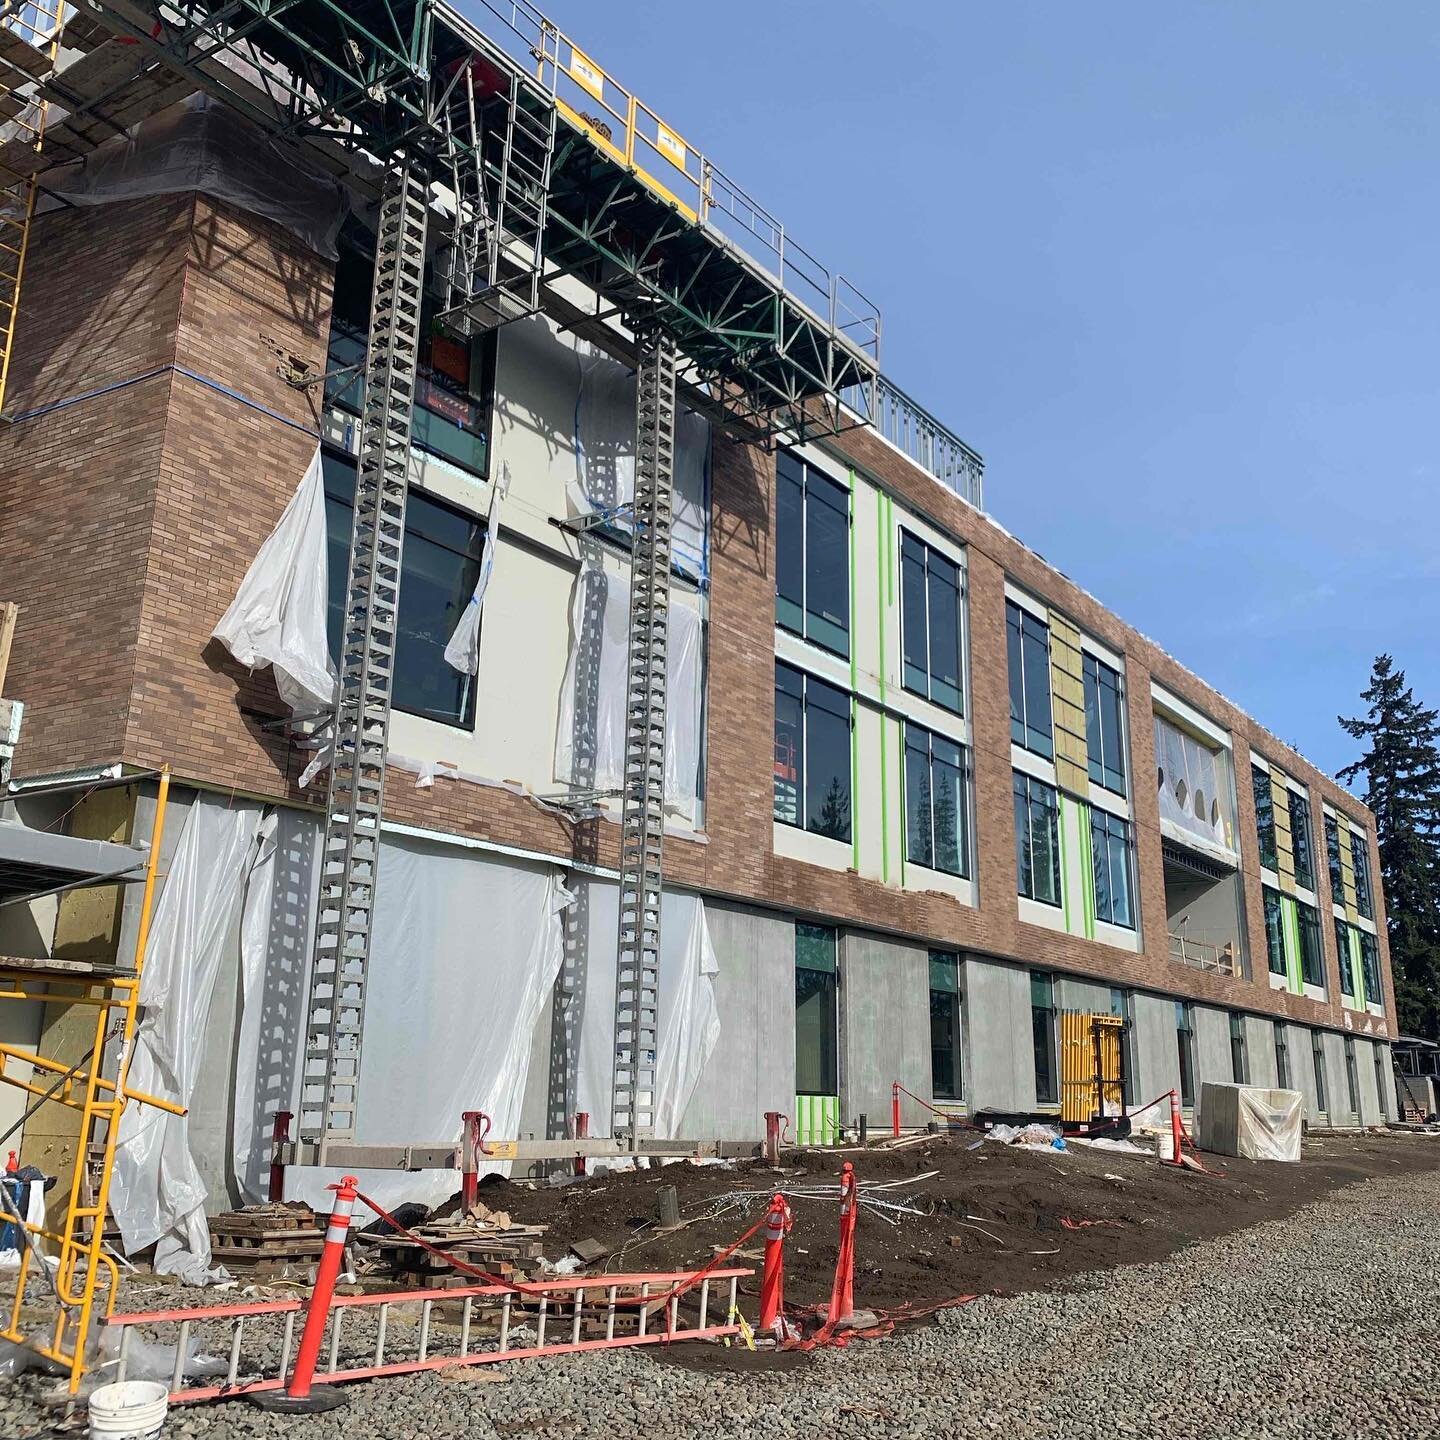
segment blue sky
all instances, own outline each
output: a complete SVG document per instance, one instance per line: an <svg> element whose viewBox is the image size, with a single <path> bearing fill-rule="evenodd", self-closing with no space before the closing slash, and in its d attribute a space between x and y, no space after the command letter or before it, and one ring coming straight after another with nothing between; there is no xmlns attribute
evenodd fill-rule
<svg viewBox="0 0 1440 1440"><path fill-rule="evenodd" d="M772 211L806 247L877 300L884 315L883 369L987 457L987 506L1003 525L1328 771L1353 757L1334 715L1354 713L1375 653L1391 650L1421 697L1440 705L1440 458L1435 455L1437 350L1440 346L1438 7L1426 0L1157 3L1153 0L884 3L880 0L729 0L726 5L550 0L550 18Z"/></svg>

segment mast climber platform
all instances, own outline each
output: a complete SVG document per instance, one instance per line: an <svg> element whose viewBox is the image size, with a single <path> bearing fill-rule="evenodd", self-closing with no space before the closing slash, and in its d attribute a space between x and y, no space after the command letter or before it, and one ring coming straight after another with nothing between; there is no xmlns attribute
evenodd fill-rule
<svg viewBox="0 0 1440 1440"><path fill-rule="evenodd" d="M442 0L83 0L63 7L44 35L52 70L16 77L13 99L63 111L60 122L0 145L0 164L26 193L26 229L45 167L75 159L118 130L196 88L220 99L330 172L373 192L378 161L380 217L327 814L296 1163L353 1164L373 903L377 884L413 393L427 252L447 290L441 325L465 337L545 309L637 367L637 429L612 1127L639 1151L653 1135L662 859L666 652L676 388L738 436L763 442L783 432L801 438L871 423L880 411L879 314L862 295L800 248L768 213L529 4L472 0L483 30ZM2 0L0 35L34 11L30 0ZM584 282L595 308L583 308L556 287L567 276Z"/></svg>

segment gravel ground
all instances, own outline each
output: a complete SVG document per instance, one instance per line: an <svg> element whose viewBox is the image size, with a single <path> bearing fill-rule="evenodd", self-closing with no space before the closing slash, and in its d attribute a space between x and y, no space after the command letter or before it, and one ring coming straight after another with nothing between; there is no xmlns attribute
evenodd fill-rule
<svg viewBox="0 0 1440 1440"><path fill-rule="evenodd" d="M1124 1267L1077 1279L1063 1292L983 1299L889 1340L857 1343L847 1351L775 1358L696 1348L668 1356L632 1350L508 1365L495 1377L445 1380L433 1375L354 1386L345 1410L301 1420L272 1417L239 1402L171 1412L165 1440L279 1440L280 1436L447 1440L451 1437L632 1435L656 1430L673 1437L728 1435L945 1436L1221 1436L1440 1435L1440 1172L1368 1180L1335 1192L1288 1217L1193 1246L1159 1263ZM39 1381L0 1389L0 1437L50 1435L33 1400Z"/></svg>

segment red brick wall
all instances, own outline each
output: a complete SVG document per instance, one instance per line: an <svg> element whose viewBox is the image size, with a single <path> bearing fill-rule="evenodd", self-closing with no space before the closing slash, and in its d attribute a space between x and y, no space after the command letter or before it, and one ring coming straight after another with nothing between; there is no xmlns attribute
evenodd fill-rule
<svg viewBox="0 0 1440 1440"><path fill-rule="evenodd" d="M671 878L721 894L1099 978L1336 1025L1341 1010L1268 989L1247 757L1250 743L1310 785L1317 823L1321 798L1375 826L1363 807L1104 608L873 435L857 430L841 442L855 464L968 547L980 906L972 911L944 894L906 892L774 854L771 839L773 687L773 456L718 436L715 444L706 811L708 842L667 841ZM293 783L305 757L259 727L280 708L269 678L247 678L207 639L259 545L279 517L313 451L319 394L287 387L276 373L276 347L323 368L331 267L280 229L204 199L145 201L46 218L29 281L13 407L18 411L171 363L178 367L155 380L0 431L6 476L4 591L24 606L10 689L29 703L20 774L116 757L150 765L168 759L181 777L267 796L300 798ZM1253 981L1221 979L1168 960L1157 804L1152 786L1137 782L1134 795L1144 950L1140 955L1020 923L1016 905L1003 589L1007 574L1126 658L1134 776L1154 774L1150 676L1233 732ZM424 791L393 771L386 803L393 819L550 853L578 852L605 865L618 860L618 827L593 821L581 831L514 793L442 780ZM1322 920L1330 993L1339 997L1332 928ZM223 382L246 398L226 395L181 371ZM1329 877L1317 863L1323 916Z"/></svg>

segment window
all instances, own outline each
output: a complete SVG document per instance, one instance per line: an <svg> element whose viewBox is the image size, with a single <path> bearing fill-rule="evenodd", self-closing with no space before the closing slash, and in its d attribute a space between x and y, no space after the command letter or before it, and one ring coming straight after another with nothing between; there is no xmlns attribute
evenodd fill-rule
<svg viewBox="0 0 1440 1440"><path fill-rule="evenodd" d="M1089 777L1095 784L1124 795L1126 787L1123 739L1123 693L1120 673L1087 652L1083 656L1083 668Z"/></svg>
<svg viewBox="0 0 1440 1440"><path fill-rule="evenodd" d="M957 564L903 530L901 536L903 686L958 714L963 711L961 637L961 573Z"/></svg>
<svg viewBox="0 0 1440 1440"><path fill-rule="evenodd" d="M1343 1039L1349 1109L1351 1114L1359 1118L1360 1110L1356 1057L1353 1037L1346 1035Z"/></svg>
<svg viewBox="0 0 1440 1440"><path fill-rule="evenodd" d="M1291 1089L1287 1026L1282 1021L1274 1021L1273 1026L1277 1074L1277 1087L1281 1089Z"/></svg>
<svg viewBox="0 0 1440 1440"><path fill-rule="evenodd" d="M968 876L968 821L966 765L965 752L960 745L913 724L905 725L906 859L911 863L958 876Z"/></svg>
<svg viewBox="0 0 1440 1440"><path fill-rule="evenodd" d="M1135 929L1133 865L1129 822L1093 806L1090 812L1095 910L1097 920L1127 928Z"/></svg>
<svg viewBox="0 0 1440 1440"><path fill-rule="evenodd" d="M1384 1120L1388 1115L1388 1107L1386 1101L1386 1080L1382 1055L1382 1046L1372 1043L1370 1047L1374 1066L1377 1101L1380 1112L1379 1119Z"/></svg>
<svg viewBox="0 0 1440 1440"><path fill-rule="evenodd" d="M796 1093L800 1095L835 1095L838 1091L837 1044L837 1001L836 931L827 927L796 923L795 982Z"/></svg>
<svg viewBox="0 0 1440 1440"><path fill-rule="evenodd" d="M1363 929L1359 933L1360 940L1361 962L1366 1003L1379 1005L1383 1003L1383 996L1380 973L1378 943L1376 937Z"/></svg>
<svg viewBox="0 0 1440 1440"><path fill-rule="evenodd" d="M442 333L436 323L436 301L427 289L422 302L421 330L412 421L412 446L481 476L487 474L495 350L493 333L471 343ZM326 373L340 371L325 384L328 402L358 415L361 404L373 282L373 254L342 242L336 270Z"/></svg>
<svg viewBox="0 0 1440 1440"><path fill-rule="evenodd" d="M1336 918L1334 922L1340 981L1341 995L1353 997L1355 993L1353 971L1349 939L1349 928L1345 921Z"/></svg>
<svg viewBox="0 0 1440 1440"><path fill-rule="evenodd" d="M457 672L444 660L444 649L473 593L478 577L484 533L484 522L412 490L407 500L396 648L392 680L392 704L396 709L467 729L473 727L475 710L474 677ZM323 460L327 537L328 583L327 628L331 656L338 664L341 651L353 517L356 467L352 459L326 451Z"/></svg>
<svg viewBox="0 0 1440 1440"><path fill-rule="evenodd" d="M1056 1042L1057 1012L1055 1006L1053 976L1040 972L1030 972L1032 1014L1032 1028L1037 1104L1056 1104L1059 1098Z"/></svg>
<svg viewBox="0 0 1440 1440"><path fill-rule="evenodd" d="M932 1092L936 1099L959 1100L963 1094L961 1053L962 1019L957 957L953 952L931 951L929 965Z"/></svg>
<svg viewBox="0 0 1440 1440"><path fill-rule="evenodd" d="M1287 786L1288 806L1291 825L1293 855L1297 885L1304 889L1313 891L1315 887L1311 810L1308 798Z"/></svg>
<svg viewBox="0 0 1440 1440"><path fill-rule="evenodd" d="M1297 901L1298 924L1301 971L1305 985L1324 988L1323 954L1318 912L1313 906Z"/></svg>
<svg viewBox="0 0 1440 1440"><path fill-rule="evenodd" d="M1274 871L1278 866L1271 780L1269 771L1253 766L1252 771L1258 842L1261 866Z"/></svg>
<svg viewBox="0 0 1440 1440"><path fill-rule="evenodd" d="M1193 1107L1195 1101L1195 1071L1193 1013L1191 1005L1186 1002L1175 1002L1181 1105Z"/></svg>
<svg viewBox="0 0 1440 1440"><path fill-rule="evenodd" d="M1351 830L1350 839L1356 894L1356 908L1362 917L1373 920L1373 898L1370 875L1368 841L1362 833Z"/></svg>
<svg viewBox="0 0 1440 1440"><path fill-rule="evenodd" d="M1057 907L1062 903L1058 830L1058 797L1054 787L1016 771L1013 776L1018 894Z"/></svg>
<svg viewBox="0 0 1440 1440"><path fill-rule="evenodd" d="M1131 992L1115 987L1110 987L1110 1013L1122 1019L1125 1024L1121 1039L1122 1071L1122 1097L1127 1108L1134 1104L1134 1082L1136 1067L1136 1031L1134 1013L1134 998Z"/></svg>
<svg viewBox="0 0 1440 1440"><path fill-rule="evenodd" d="M1338 905L1344 903L1343 869L1337 821L1333 816L1326 814L1324 818L1328 869L1332 902Z"/></svg>
<svg viewBox="0 0 1440 1440"><path fill-rule="evenodd" d="M1011 601L1006 602L1008 668L1012 741L1047 758L1054 756L1049 675L1049 630L1047 625Z"/></svg>
<svg viewBox="0 0 1440 1440"><path fill-rule="evenodd" d="M1249 1084L1249 1070L1243 1017L1232 1013L1229 1018L1230 1043L1233 1081L1239 1085Z"/></svg>
<svg viewBox="0 0 1440 1440"><path fill-rule="evenodd" d="M777 452L776 620L784 628L844 657L849 655L849 491L788 451Z"/></svg>
<svg viewBox="0 0 1440 1440"><path fill-rule="evenodd" d="M851 835L851 730L849 698L841 690L789 666L776 663L775 699L774 818L835 840L849 842Z"/></svg>
<svg viewBox="0 0 1440 1440"><path fill-rule="evenodd" d="M1312 1062L1315 1086L1317 1112L1322 1113L1328 1110L1327 1101L1325 1067L1321 1034L1316 1030L1311 1030Z"/></svg>
<svg viewBox="0 0 1440 1440"><path fill-rule="evenodd" d="M1282 976L1287 975L1282 898L1278 891L1263 885L1262 890L1267 948L1268 966L1270 973Z"/></svg>

